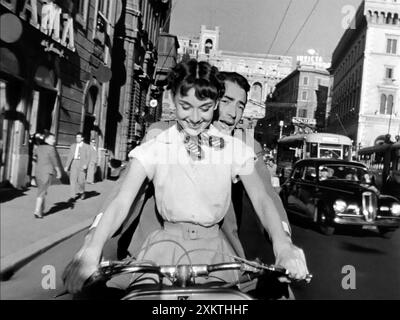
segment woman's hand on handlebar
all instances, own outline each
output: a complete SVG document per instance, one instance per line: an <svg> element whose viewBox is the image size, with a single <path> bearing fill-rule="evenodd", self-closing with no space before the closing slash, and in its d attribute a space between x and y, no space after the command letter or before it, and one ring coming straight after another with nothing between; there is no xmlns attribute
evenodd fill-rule
<svg viewBox="0 0 400 320"><path fill-rule="evenodd" d="M74 294L80 292L86 281L86 280L98 270L98 265L99 261L96 255L89 250L84 248L82 248L74 257L73 259L67 266L63 273L62 278L67 291Z"/></svg>
<svg viewBox="0 0 400 320"><path fill-rule="evenodd" d="M305 280L309 273L306 262L305 256L303 250L292 244L289 243L282 246L274 247L274 249L276 260L275 264L284 268L289 272L290 277L296 280ZM288 278L282 277L278 279L282 282L291 282Z"/></svg>

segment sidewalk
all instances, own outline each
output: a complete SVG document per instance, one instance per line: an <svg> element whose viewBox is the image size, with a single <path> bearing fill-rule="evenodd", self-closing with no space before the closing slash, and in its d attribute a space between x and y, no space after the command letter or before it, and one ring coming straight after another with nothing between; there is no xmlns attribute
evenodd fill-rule
<svg viewBox="0 0 400 320"><path fill-rule="evenodd" d="M108 193L116 183L115 181L105 180L92 185L86 184L86 190L87 198L84 200L77 200L72 208L67 202L69 195L69 185L58 184L50 186L46 201L46 206L45 210L46 216L42 219L35 219L33 213L35 204L37 189L32 187L23 192L19 191L15 198L5 202L0 203L1 250L0 271L0 279L7 278L15 270L19 268L36 256L46 250L58 243L87 228L93 221L94 216L97 214Z"/></svg>

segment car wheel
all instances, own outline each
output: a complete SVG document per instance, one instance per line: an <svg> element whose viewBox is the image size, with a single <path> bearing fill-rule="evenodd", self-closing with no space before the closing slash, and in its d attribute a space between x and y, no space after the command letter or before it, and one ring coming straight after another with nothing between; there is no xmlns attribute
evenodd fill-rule
<svg viewBox="0 0 400 320"><path fill-rule="evenodd" d="M392 228L384 227L378 227L378 230L381 236L386 239L390 239L393 235L396 229Z"/></svg>
<svg viewBox="0 0 400 320"><path fill-rule="evenodd" d="M318 217L317 222L320 232L325 235L333 235L335 231L335 227L329 224L329 223L327 220L325 215L321 209L319 209L317 215L318 213Z"/></svg>

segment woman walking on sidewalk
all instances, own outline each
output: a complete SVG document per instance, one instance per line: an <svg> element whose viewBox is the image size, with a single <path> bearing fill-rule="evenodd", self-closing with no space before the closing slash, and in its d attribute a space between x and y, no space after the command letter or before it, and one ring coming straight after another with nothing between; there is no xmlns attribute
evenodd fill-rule
<svg viewBox="0 0 400 320"><path fill-rule="evenodd" d="M62 173L61 169L62 167L59 155L55 147L55 136L51 133L46 133L44 139L45 144L37 147L36 152L37 161L36 168L36 177L38 190L34 215L37 218L43 218L43 213L45 205L45 198L48 189L51 183L53 175L56 171L57 180L61 178Z"/></svg>

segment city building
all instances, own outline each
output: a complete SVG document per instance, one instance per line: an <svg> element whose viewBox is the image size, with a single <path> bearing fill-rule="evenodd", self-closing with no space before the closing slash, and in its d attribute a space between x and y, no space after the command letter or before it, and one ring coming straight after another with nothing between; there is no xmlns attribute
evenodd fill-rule
<svg viewBox="0 0 400 320"><path fill-rule="evenodd" d="M221 34L220 28L217 26L213 29L209 29L202 24L199 35L191 37L189 36L178 36L179 46L178 53L180 59L194 58L203 61L207 61L217 67L221 71L237 72L246 77L251 86L248 102L243 117L243 123L248 124L250 128L254 127L257 119L264 118L265 114L265 101L267 97L274 89L275 85L289 74L292 69L292 57L286 56L273 55L239 52L234 52L221 50L219 46ZM174 117L174 108L167 91L163 98L163 120L172 120Z"/></svg>
<svg viewBox="0 0 400 320"><path fill-rule="evenodd" d="M258 122L255 132L255 138L270 148L274 148L278 139L282 135L289 135L295 133L312 132L316 130L317 119L316 114L321 118L322 104L322 98L321 91L323 87L329 87L330 79L329 73L326 69L330 64L323 61L321 57L315 56L302 56L297 58L297 68L277 84L273 93L268 96L266 104L266 115L264 119Z"/></svg>
<svg viewBox="0 0 400 320"><path fill-rule="evenodd" d="M171 5L171 0L126 0L126 6L122 7L121 17L116 25L114 46L112 55L113 59L112 72L118 76L112 79L110 85L109 106L107 118L108 122L105 147L110 151L109 157L114 157L121 160L125 160L130 150L140 142L144 135L148 126L161 118L161 100L165 77L168 70L176 64L178 42L176 37L168 34Z"/></svg>
<svg viewBox="0 0 400 320"><path fill-rule="evenodd" d="M328 107L329 116L327 130L347 135L353 140L355 149L373 145L377 136L390 134L393 141L400 132L400 27L400 2L395 0L365 0L360 5L352 22L341 38L332 55L332 64L330 71L333 79Z"/></svg>
<svg viewBox="0 0 400 320"><path fill-rule="evenodd" d="M55 134L59 153L64 164L70 146L75 140L75 133L82 131L86 139L95 138L100 146L101 170L105 169L104 135L107 125L107 100L110 80L112 75L110 68L112 61L110 53L117 14L120 10L119 1L97 0L93 1L85 0L34 1L0 0L0 27L1 31L0 50L0 182L9 182L16 187L23 187L29 183L33 165L32 154L33 145L31 137L36 133L42 133L47 129Z"/></svg>

